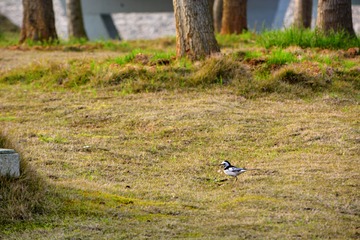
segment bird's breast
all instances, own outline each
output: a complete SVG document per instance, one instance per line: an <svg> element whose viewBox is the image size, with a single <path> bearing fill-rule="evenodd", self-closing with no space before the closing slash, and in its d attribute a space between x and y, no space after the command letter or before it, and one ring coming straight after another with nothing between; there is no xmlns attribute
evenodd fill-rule
<svg viewBox="0 0 360 240"><path fill-rule="evenodd" d="M229 170L224 170L225 174L232 176L236 176L241 173L239 172L237 172Z"/></svg>

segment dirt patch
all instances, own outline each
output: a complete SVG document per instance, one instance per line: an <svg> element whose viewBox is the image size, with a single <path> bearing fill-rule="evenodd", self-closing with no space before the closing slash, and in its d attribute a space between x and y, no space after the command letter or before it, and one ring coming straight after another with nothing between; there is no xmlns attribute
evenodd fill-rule
<svg viewBox="0 0 360 240"><path fill-rule="evenodd" d="M256 66L262 64L266 62L266 59L262 57L257 58L249 59L248 59L244 62L251 66Z"/></svg>

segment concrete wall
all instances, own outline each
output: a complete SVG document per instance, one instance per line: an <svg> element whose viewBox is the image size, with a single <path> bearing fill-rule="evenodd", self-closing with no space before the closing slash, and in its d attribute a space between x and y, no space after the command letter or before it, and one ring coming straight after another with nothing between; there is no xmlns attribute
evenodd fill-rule
<svg viewBox="0 0 360 240"><path fill-rule="evenodd" d="M15 153L15 151L11 149L4 149L0 148L0 176L8 175L9 174L10 176L19 177L20 175L20 161L19 154Z"/></svg>
<svg viewBox="0 0 360 240"><path fill-rule="evenodd" d="M173 12L173 5L172 0L90 0L82 0L82 5L85 28L90 39L109 38L115 38L119 35L113 22L110 16L111 13L133 13L140 12L138 13L161 12ZM291 0L252 0L248 2L248 10L247 12L249 28L252 29L256 26L257 29L277 27L281 28L285 14ZM61 0L64 8L66 10L65 0Z"/></svg>
<svg viewBox="0 0 360 240"><path fill-rule="evenodd" d="M110 6L113 13L109 13L108 8L103 0L82 0L84 8L92 1L96 1L95 4L103 4L102 8L103 13L95 13L94 10L89 9L88 19L85 23L85 27L92 39L102 38L114 38L120 33L126 39L152 39L169 35L175 35L175 20L172 11L172 0L161 0L161 2L166 2L169 4L166 8L170 11L153 13L150 7L159 8L155 5L153 0L131 0L126 1L116 0L111 0ZM290 26L293 20L294 4L295 0L248 0L248 24L251 30L257 22L256 30L261 30L265 19L265 28ZM0 0L0 13L9 18L12 22L21 27L22 21L22 0ZM60 38L67 39L67 21L65 11L65 0L53 0L57 33ZM352 0L352 6L354 30L359 34L360 32L360 0ZM314 0L313 17L316 17L317 9L317 0ZM138 10L132 10L135 5L141 7L145 12L138 12ZM148 3L153 6L138 4L143 1ZM134 3L133 7L127 3ZM315 26L315 19L311 25Z"/></svg>
<svg viewBox="0 0 360 240"><path fill-rule="evenodd" d="M173 5L172 0L100 0L81 0L85 29L89 38L94 40L95 39L103 38L106 39L110 38L114 39L119 38L119 34L111 17L110 13L132 13L136 12L140 13L167 12L173 12ZM64 9L66 10L66 0L61 0Z"/></svg>

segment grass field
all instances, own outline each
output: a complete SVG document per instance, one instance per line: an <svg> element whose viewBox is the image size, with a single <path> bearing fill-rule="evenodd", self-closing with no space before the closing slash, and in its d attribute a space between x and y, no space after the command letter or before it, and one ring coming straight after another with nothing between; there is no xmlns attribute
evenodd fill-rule
<svg viewBox="0 0 360 240"><path fill-rule="evenodd" d="M293 46L282 48L265 48L254 42L257 38L249 34L245 36L218 37L224 54L193 63L185 59L173 60L174 39L127 42L126 49L58 50L25 50L2 48L0 64L7 64L0 71L0 146L15 148L22 156L22 176L18 179L0 177L0 238L11 239L236 239L246 238L267 239L360 239L360 83L359 56L349 56L346 49L325 50ZM261 169L240 175L237 182L223 173L220 163L226 159L236 166ZM144 65L135 60L138 52L149 55L149 63ZM167 59L170 64L160 65L158 59Z"/></svg>

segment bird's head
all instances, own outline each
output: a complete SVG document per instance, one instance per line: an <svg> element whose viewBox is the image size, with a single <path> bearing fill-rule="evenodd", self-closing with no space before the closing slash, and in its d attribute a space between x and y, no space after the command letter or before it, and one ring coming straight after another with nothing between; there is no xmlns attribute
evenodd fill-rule
<svg viewBox="0 0 360 240"><path fill-rule="evenodd" d="M221 165L225 167L227 167L231 165L228 161L224 161L219 165Z"/></svg>

